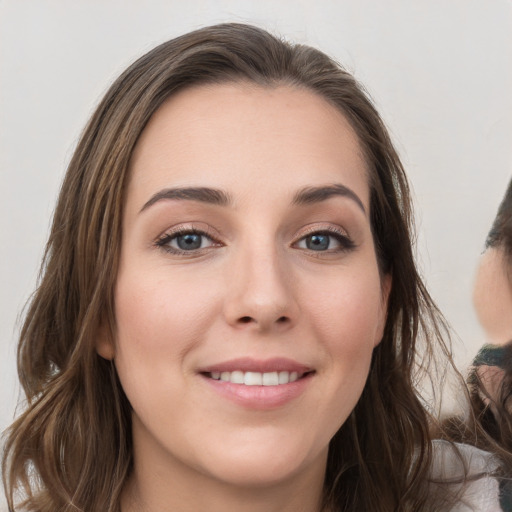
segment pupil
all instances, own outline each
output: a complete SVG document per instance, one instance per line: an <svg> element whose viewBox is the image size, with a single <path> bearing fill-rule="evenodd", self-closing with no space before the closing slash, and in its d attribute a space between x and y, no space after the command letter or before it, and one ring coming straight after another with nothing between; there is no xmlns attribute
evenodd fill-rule
<svg viewBox="0 0 512 512"><path fill-rule="evenodd" d="M317 251L324 250L328 249L329 245L329 235L321 235L317 234L309 237L306 241L306 245L309 249Z"/></svg>
<svg viewBox="0 0 512 512"><path fill-rule="evenodd" d="M186 250L190 250L199 249L201 246L201 235L192 233L183 235L177 237L177 244L180 249Z"/></svg>

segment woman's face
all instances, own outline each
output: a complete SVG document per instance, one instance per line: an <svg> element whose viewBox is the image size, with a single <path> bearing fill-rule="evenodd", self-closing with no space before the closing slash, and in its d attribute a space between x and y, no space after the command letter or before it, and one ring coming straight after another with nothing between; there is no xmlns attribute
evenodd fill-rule
<svg viewBox="0 0 512 512"><path fill-rule="evenodd" d="M369 190L366 168L356 136L344 117L324 100L307 91L288 87L264 88L243 83L194 87L172 97L157 111L142 134L134 152L124 214L120 265L115 294L117 333L114 343L101 339L97 351L106 358L113 357L123 388L133 408L133 432L136 467L158 468L177 477L198 475L233 485L271 485L299 475L323 479L329 441L350 414L361 394L368 374L372 351L383 335L390 280L380 278L369 219Z"/></svg>
<svg viewBox="0 0 512 512"><path fill-rule="evenodd" d="M486 342L495 345L502 345L512 342L512 288L507 273L507 262L502 248L489 248L481 258L476 277L473 297L475 307L479 321L485 333ZM477 370L482 385L486 393L481 394L482 401L491 408L498 415L494 402L499 399L505 373L504 369L499 366L481 365ZM492 397L491 401L488 396Z"/></svg>
<svg viewBox="0 0 512 512"><path fill-rule="evenodd" d="M481 258L476 277L473 296L475 308L481 325L485 332L487 342L499 345L512 341L512 288L507 273L507 263L503 250L499 248L489 248Z"/></svg>

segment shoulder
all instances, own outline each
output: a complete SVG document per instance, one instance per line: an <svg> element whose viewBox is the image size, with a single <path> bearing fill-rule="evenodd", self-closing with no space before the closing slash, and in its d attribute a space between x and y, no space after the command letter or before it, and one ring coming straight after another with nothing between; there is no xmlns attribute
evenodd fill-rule
<svg viewBox="0 0 512 512"><path fill-rule="evenodd" d="M470 445L439 440L432 441L433 453L433 464L432 473L442 478L451 477L457 478L467 476L473 477L480 474L490 474L494 472L499 468L499 464L496 458L489 453Z"/></svg>
<svg viewBox="0 0 512 512"><path fill-rule="evenodd" d="M499 468L499 464L495 457L488 453L472 446L444 441L433 441L433 462L431 475L433 480L447 482L458 497L457 505L451 508L451 512L505 512L500 503L500 482L494 475Z"/></svg>

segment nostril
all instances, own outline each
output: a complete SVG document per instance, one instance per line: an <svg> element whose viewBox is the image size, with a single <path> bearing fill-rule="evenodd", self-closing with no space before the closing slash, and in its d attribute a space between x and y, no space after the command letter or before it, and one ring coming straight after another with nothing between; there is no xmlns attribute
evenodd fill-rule
<svg viewBox="0 0 512 512"><path fill-rule="evenodd" d="M240 324L249 324L253 322L256 324L260 324L260 323L256 318L249 316L243 316L239 318L237 322ZM286 316L282 316L278 318L277 318L275 322L277 324L285 324L289 322L290 318ZM265 323L267 322L262 322Z"/></svg>

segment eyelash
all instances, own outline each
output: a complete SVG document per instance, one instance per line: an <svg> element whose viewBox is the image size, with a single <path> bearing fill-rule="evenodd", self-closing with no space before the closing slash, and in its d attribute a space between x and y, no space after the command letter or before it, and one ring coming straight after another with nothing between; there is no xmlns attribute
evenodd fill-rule
<svg viewBox="0 0 512 512"><path fill-rule="evenodd" d="M161 249L173 255L183 255L187 256L196 255L213 246L221 246L223 244L210 234L203 230L195 228L183 227L170 232L165 233L155 241L155 245ZM213 243L208 247L201 247L197 249L187 250L171 247L169 244L174 240L181 236L185 236L188 235L198 235L208 239Z"/></svg>
<svg viewBox="0 0 512 512"><path fill-rule="evenodd" d="M223 244L206 231L197 228L183 227L170 232L165 233L155 241L155 245L159 248L171 254L188 256L197 255L212 247L221 247ZM349 252L357 247L354 241L344 232L332 227L320 229L316 228L302 234L300 238L291 245L296 246L301 242L314 235L331 237L335 239L340 247L333 249L328 249L320 251L316 251L312 249L296 247L318 257L327 254L332 254ZM209 239L212 243L207 247L200 247L196 249L187 250L171 247L169 244L174 240L181 236L187 235L197 235Z"/></svg>
<svg viewBox="0 0 512 512"><path fill-rule="evenodd" d="M317 228L312 228L301 236L293 245L296 245L300 242L314 235L326 236L334 238L340 246L334 249L329 249L322 251L315 251L311 249L302 249L317 257L327 254L336 254L349 252L357 247L356 245L346 232L333 227L321 228L315 227Z"/></svg>

